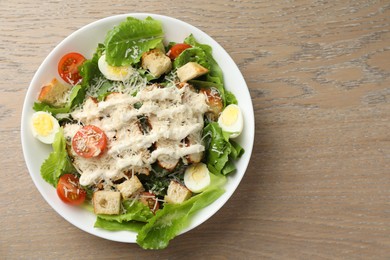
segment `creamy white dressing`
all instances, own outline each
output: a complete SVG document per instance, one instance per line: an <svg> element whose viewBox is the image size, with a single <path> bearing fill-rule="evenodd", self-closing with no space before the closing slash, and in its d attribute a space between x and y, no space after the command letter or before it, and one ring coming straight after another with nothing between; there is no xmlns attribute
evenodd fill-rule
<svg viewBox="0 0 390 260"><path fill-rule="evenodd" d="M125 172L129 172L142 168L150 169L152 164L161 156L177 159L204 151L204 147L199 137L204 126L203 115L208 109L204 95L194 92L188 86L181 88L171 87L161 88L154 86L148 86L138 92L136 96L118 93L112 94L104 101L97 102L89 97L82 107L72 112L72 117L80 123L76 124L67 124L64 128L65 137L70 140L82 125L92 124L100 128L106 133L108 140L107 150L97 158L83 158L76 155L72 148L70 152L75 158L74 163L81 175L80 180L80 185L90 185L102 179L114 179L122 177ZM142 133L138 122L141 115L149 119L151 130L146 133ZM183 146L183 139L190 136L194 142ZM148 149L154 144L157 144L155 149L151 153ZM141 108L135 109L133 104L142 103ZM157 145L160 143L165 145Z"/></svg>

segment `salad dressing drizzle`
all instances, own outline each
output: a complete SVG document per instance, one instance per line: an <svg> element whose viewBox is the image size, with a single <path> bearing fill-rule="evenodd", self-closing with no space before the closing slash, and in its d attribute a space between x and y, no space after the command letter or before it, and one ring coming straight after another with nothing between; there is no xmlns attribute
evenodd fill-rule
<svg viewBox="0 0 390 260"><path fill-rule="evenodd" d="M152 164L161 156L167 156L178 159L190 154L202 152L205 148L201 141L201 132L204 126L203 115L208 109L204 95L195 92L188 87L179 88L173 87L160 88L153 86L149 86L139 91L136 96L119 93L113 93L104 101L98 103L92 99L87 99L82 107L72 112L72 117L80 124L67 124L64 128L64 135L70 140L82 125L93 124L104 130L109 140L106 152L97 158L84 158L76 156L74 162L80 170L81 175L80 180L80 185L89 185L94 183L99 179L111 179L119 177L125 172L138 167L145 167L150 169ZM142 133L137 125L137 121L140 116L148 117L152 127L149 133ZM188 136L193 136L196 142L187 146L182 146L182 140ZM169 146L157 147L151 152L148 150L153 144L164 141L168 140ZM139 109L134 108L135 103L143 103Z"/></svg>

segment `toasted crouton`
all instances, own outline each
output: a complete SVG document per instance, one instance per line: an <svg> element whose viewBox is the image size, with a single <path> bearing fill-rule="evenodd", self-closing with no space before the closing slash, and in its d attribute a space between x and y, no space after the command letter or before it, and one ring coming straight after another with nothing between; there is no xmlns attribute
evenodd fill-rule
<svg viewBox="0 0 390 260"><path fill-rule="evenodd" d="M145 69L149 70L149 71L153 76L157 78L161 76L161 75L170 71L172 67L172 63L169 57L164 54L161 50L157 49L154 49L147 52L142 55L142 67Z"/></svg>
<svg viewBox="0 0 390 260"><path fill-rule="evenodd" d="M65 85L61 83L55 78L53 78L49 84L43 86L38 97L38 101L45 103L55 106L59 106L64 105L65 101L64 97L65 93L69 91L71 87L67 85Z"/></svg>
<svg viewBox="0 0 390 260"><path fill-rule="evenodd" d="M119 214L120 212L121 193L120 192L110 191L105 191L101 190L103 191L98 191L94 192L93 197L94 214L105 214L112 215Z"/></svg>
<svg viewBox="0 0 390 260"><path fill-rule="evenodd" d="M126 199L132 197L141 192L144 191L144 188L138 177L134 175L134 176L129 179L118 185L117 186L117 187L121 194L124 199Z"/></svg>
<svg viewBox="0 0 390 260"><path fill-rule="evenodd" d="M192 79L196 78L209 72L210 71L206 68L195 62L189 62L177 69L177 75L179 79L181 82L185 82Z"/></svg>
<svg viewBox="0 0 390 260"><path fill-rule="evenodd" d="M164 199L165 199L166 202L176 204L181 203L190 198L192 195L191 191L188 189L183 185L175 181L171 181L168 187L167 194Z"/></svg>

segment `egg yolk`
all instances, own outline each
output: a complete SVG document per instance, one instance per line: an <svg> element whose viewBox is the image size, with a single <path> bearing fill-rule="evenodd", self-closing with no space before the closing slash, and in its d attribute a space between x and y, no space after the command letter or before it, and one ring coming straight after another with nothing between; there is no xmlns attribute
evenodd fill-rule
<svg viewBox="0 0 390 260"><path fill-rule="evenodd" d="M223 124L229 126L233 124L237 121L239 111L233 106L227 106L221 115L221 119Z"/></svg>
<svg viewBox="0 0 390 260"><path fill-rule="evenodd" d="M125 77L127 76L129 72L128 73L128 68L126 67L122 67L108 66L108 70L109 72L110 73L117 76Z"/></svg>
<svg viewBox="0 0 390 260"><path fill-rule="evenodd" d="M33 119L33 126L37 133L42 136L48 136L53 130L53 123L51 119L48 115L42 114L40 114Z"/></svg>
<svg viewBox="0 0 390 260"><path fill-rule="evenodd" d="M197 182L198 182L204 178L205 177L205 173L202 168L203 167L199 165L195 165L197 166L194 166L194 170L191 175L192 175L193 180Z"/></svg>

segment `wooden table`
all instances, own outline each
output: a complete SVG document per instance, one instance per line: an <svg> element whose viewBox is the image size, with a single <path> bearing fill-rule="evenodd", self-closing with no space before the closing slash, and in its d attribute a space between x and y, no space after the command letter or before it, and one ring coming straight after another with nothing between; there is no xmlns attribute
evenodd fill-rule
<svg viewBox="0 0 390 260"><path fill-rule="evenodd" d="M199 0L193 3L186 1L74 1L16 1L0 1L0 139L1 145L0 258L89 259L129 257L129 259L157 258L183 259L390 259L390 1L246 1ZM22 104L30 81L41 62L60 41L72 32L86 24L107 16L131 12L149 12L171 16L192 24L209 34L227 50L240 68L248 84L255 110L256 135L252 158L245 176L236 192L224 207L209 220L197 228L173 240L167 249L160 251L144 251L136 245L109 241L88 234L71 225L55 212L43 199L30 178L23 158L20 137L20 124Z"/></svg>

